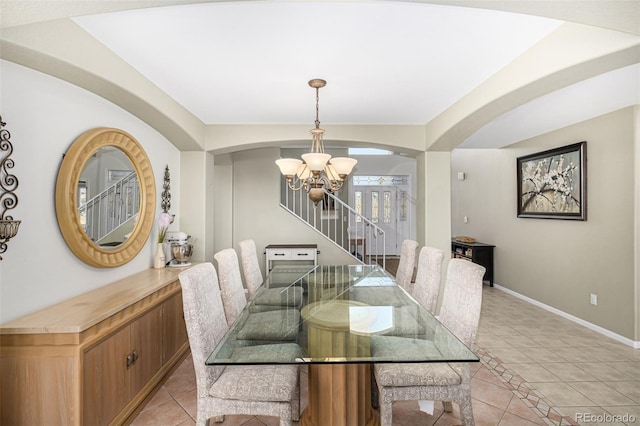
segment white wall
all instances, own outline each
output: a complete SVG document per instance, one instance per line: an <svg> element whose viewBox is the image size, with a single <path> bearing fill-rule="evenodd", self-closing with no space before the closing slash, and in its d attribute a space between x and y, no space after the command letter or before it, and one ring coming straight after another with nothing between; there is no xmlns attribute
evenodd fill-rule
<svg viewBox="0 0 640 426"><path fill-rule="evenodd" d="M263 249L267 244L317 244L320 251L319 264L345 264L353 262L352 258L319 234L280 207L280 181L283 179L274 161L282 156L279 147L240 151L232 154L216 156L216 184L215 231L216 251L229 247L237 247L238 242L244 239L255 239L263 272L264 262ZM415 159L403 157L393 157L390 164L385 165L384 174L408 174L416 179L416 164ZM381 173L381 165L378 161L372 160L376 166L372 169L366 160L357 166L360 174ZM285 149L286 156L294 155L295 149ZM412 180L413 189L417 184L416 180ZM233 206L232 211L228 208L229 202Z"/></svg>
<svg viewBox="0 0 640 426"><path fill-rule="evenodd" d="M191 236L191 241L193 245L193 252L191 260L196 262L211 261L214 253L213 237L214 221L214 193L213 189L214 183L214 158L212 154L198 151L181 152L181 183L182 204L175 206L181 213L181 230Z"/></svg>
<svg viewBox="0 0 640 426"><path fill-rule="evenodd" d="M622 110L580 123L497 150L454 150L452 154L452 235L470 235L482 242L495 244L495 283L630 339L636 339L635 300L638 284L635 277L634 228L639 213L634 206L636 186L640 184L634 177L634 107ZM587 221L517 218L516 201L516 157L587 140ZM589 305L590 293L598 294L598 306ZM457 172L466 172L466 179L462 181L456 179ZM468 216L468 223L463 222L463 216Z"/></svg>
<svg viewBox="0 0 640 426"><path fill-rule="evenodd" d="M80 134L94 127L113 127L122 129L134 136L144 148L152 164L156 182L157 201L156 210L160 212L160 201L165 165L170 167L172 205L180 207L180 153L167 139L132 115L107 101L76 86L7 61L0 61L0 104L2 116L10 133L15 152L11 158L16 162L13 171L20 181L16 191L19 201L16 209L9 211L14 218L22 221L18 235L8 243L8 248L0 262L0 322L5 322L96 288L150 267L157 234L155 224L147 244L132 261L121 267L110 269L100 269L89 266L77 259L67 247L58 228L55 211L54 191L58 170L63 154ZM178 229L180 222L179 212L175 206L171 211L177 215L172 229Z"/></svg>
<svg viewBox="0 0 640 426"><path fill-rule="evenodd" d="M238 242L245 239L255 239L262 270L264 271L264 261L263 250L266 245L273 244L317 244L320 251L319 264L346 264L352 262L351 257L308 226L293 216L280 206L280 179L283 179L274 161L280 157L280 148L274 147L237 152L233 154L233 181L232 185L233 223L224 222L216 217L216 236L220 232L226 232L220 227L233 227L233 240L230 246L215 248L219 250L232 246L238 250ZM230 196L221 194L224 188L216 188L216 198L220 197L224 200L229 200Z"/></svg>

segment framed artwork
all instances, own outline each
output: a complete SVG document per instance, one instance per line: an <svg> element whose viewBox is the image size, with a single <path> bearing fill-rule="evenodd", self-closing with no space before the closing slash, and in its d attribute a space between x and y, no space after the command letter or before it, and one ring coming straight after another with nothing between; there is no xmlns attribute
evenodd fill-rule
<svg viewBox="0 0 640 426"><path fill-rule="evenodd" d="M108 177L108 181L119 181L131 174L133 170L116 170L110 169L106 172L108 173L107 179Z"/></svg>
<svg viewBox="0 0 640 426"><path fill-rule="evenodd" d="M517 217L532 218L586 220L586 202L587 198L586 177L586 141L581 142L517 158Z"/></svg>

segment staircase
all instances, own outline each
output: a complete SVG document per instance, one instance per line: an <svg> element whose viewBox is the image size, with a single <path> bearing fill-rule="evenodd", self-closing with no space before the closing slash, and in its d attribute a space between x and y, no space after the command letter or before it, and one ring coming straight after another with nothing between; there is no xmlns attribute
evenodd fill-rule
<svg viewBox="0 0 640 426"><path fill-rule="evenodd" d="M123 242L127 235L133 228L140 206L140 200L139 185L136 173L132 172L87 201L78 208L78 213L86 233L97 245L117 245Z"/></svg>
<svg viewBox="0 0 640 426"><path fill-rule="evenodd" d="M340 249L351 255L357 262L365 264L380 264L384 269L385 263L385 234L383 230L370 220L345 203L333 194L325 191L324 200L315 205L309 198L305 190L293 191L285 183L281 190L281 200L280 205L289 212L335 244Z"/></svg>

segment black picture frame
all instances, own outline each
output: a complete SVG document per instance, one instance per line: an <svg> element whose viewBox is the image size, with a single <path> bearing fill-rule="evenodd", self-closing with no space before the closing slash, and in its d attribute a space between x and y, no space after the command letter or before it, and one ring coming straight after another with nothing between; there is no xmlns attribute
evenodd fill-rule
<svg viewBox="0 0 640 426"><path fill-rule="evenodd" d="M563 219L587 221L587 167L586 140L577 143L520 157L516 159L517 177L517 217L524 218Z"/></svg>

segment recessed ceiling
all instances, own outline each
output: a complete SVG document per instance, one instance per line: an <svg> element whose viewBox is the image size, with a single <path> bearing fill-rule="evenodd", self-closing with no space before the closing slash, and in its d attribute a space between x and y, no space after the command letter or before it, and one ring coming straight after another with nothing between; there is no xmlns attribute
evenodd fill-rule
<svg viewBox="0 0 640 426"><path fill-rule="evenodd" d="M323 124L426 124L561 25L562 21L520 14L472 8L401 2L247 2L222 2L141 9L72 18L83 28L196 116L206 124L312 124L315 117L315 93L306 83L313 78L324 78L329 82L320 92L320 119ZM494 132L503 132L499 120L483 129L485 133L467 141L464 147L490 147L503 146L516 140L491 142ZM521 137L513 128L509 134L511 139ZM535 108L546 108L542 100Z"/></svg>
<svg viewBox="0 0 640 426"><path fill-rule="evenodd" d="M321 120L334 124L424 124L556 28L561 21L509 13L467 8L392 2L230 2L145 9L75 18L76 22L207 124L307 123L313 121L315 93L306 85L310 78L325 78L329 83L321 92Z"/></svg>

